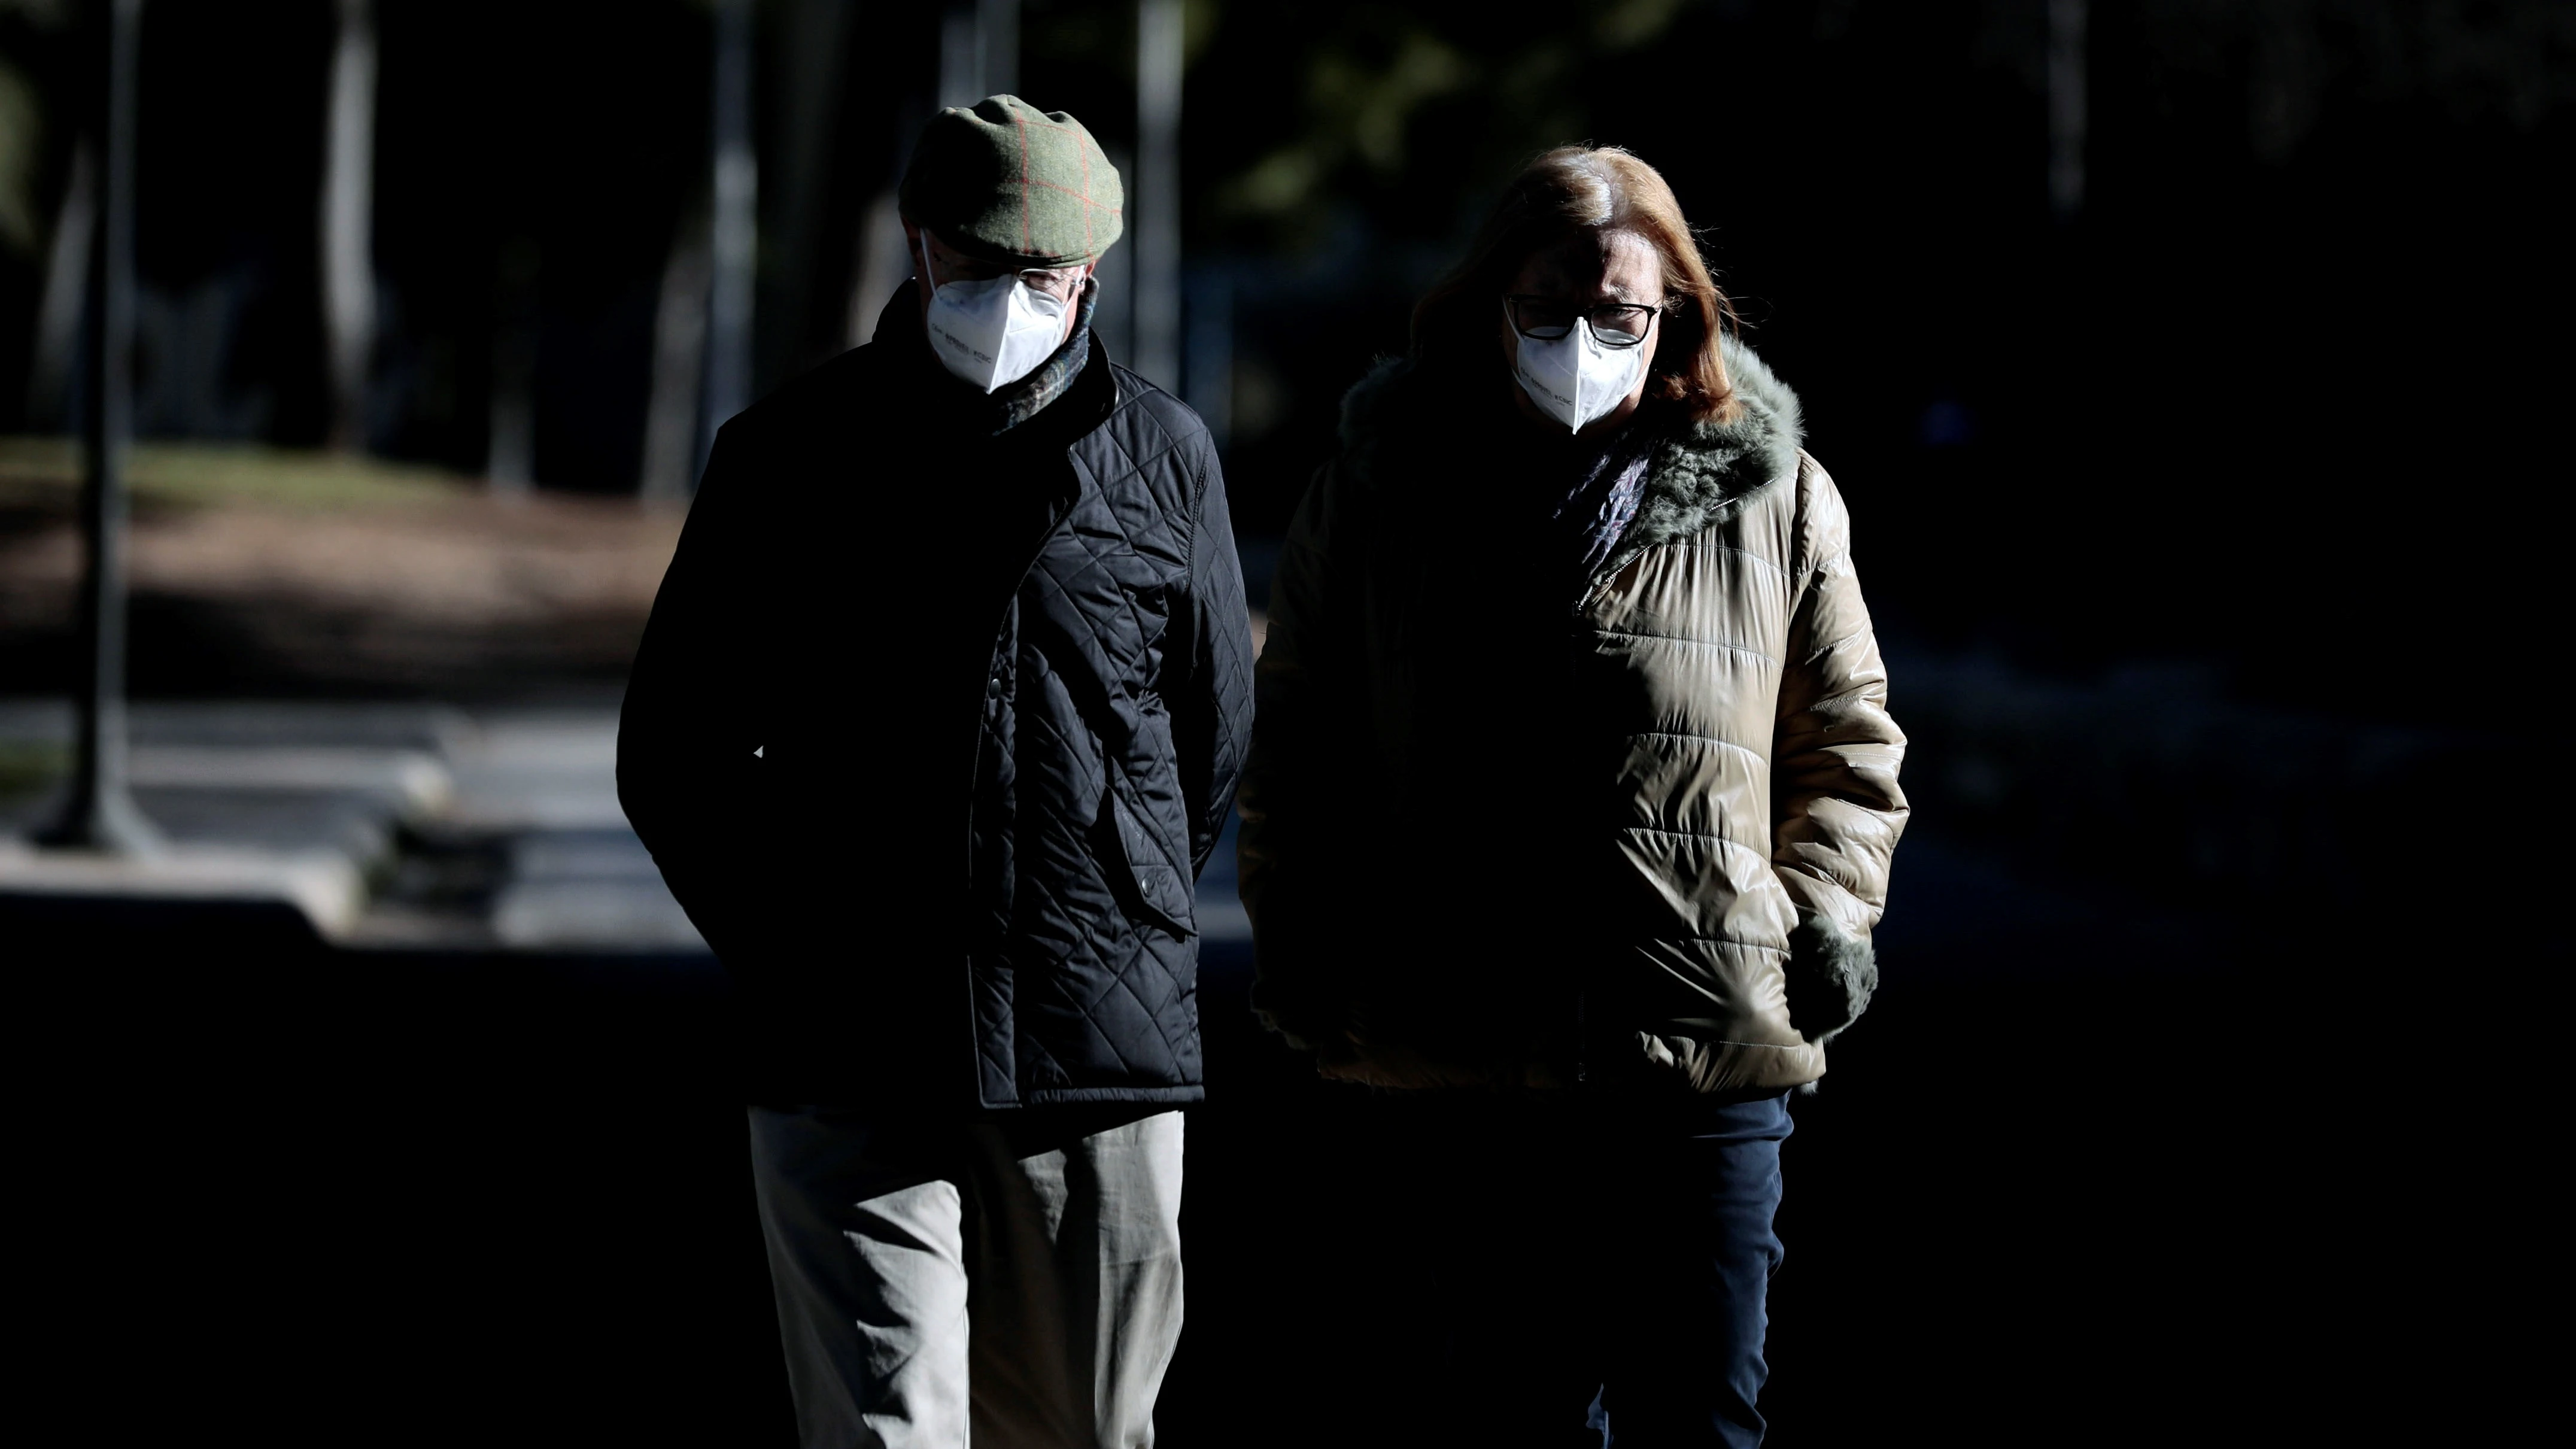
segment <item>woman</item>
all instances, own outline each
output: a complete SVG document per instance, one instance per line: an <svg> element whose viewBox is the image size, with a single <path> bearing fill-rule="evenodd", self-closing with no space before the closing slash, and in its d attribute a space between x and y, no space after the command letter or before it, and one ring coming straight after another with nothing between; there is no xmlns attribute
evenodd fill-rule
<svg viewBox="0 0 2576 1449"><path fill-rule="evenodd" d="M1485 1378L1456 1388L1457 1442L1707 1443L1758 1443L1765 1283L1781 1252L1772 1230L1789 1094L1824 1075L1824 1043L1858 1017L1877 979L1869 943L1907 807L1896 781L1902 752L1834 484L1803 450L1796 397L1726 330L1731 315L1663 178L1625 150L1568 148L1541 155L1509 186L1463 264L1418 304L1410 357L1380 365L1346 400L1341 451L1304 498L1277 568L1242 798L1241 879L1260 954L1255 1006L1328 1076L1393 1088L1458 1088L1423 1153L1457 1156L1441 1239L1491 1245L1444 1286L1453 1352ZM1530 1254L1575 1261L1530 1271Z"/></svg>

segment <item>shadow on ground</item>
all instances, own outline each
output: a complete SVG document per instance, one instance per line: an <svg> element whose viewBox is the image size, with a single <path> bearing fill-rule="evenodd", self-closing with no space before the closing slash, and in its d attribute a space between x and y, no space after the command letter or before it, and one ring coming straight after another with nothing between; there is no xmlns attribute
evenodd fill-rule
<svg viewBox="0 0 2576 1449"><path fill-rule="evenodd" d="M48 1285L52 1376L104 1418L256 1427L267 1443L788 1444L791 1433L733 1094L722 980L705 956L323 950L279 920L129 919L116 938L20 918L10 959L36 1261ZM2468 1235L2443 1204L2541 1202L2462 1086L2489 1058L2423 1042L2357 941L2316 941L2290 988L2264 975L2265 940L2234 924L2037 887L1990 861L1915 839L1883 941L1888 984L1819 1095L1798 1102L1774 1306L1775 1444L1877 1444L1935 1435L1984 1444L2416 1441L2469 1425L2538 1351L2466 1307L2506 1231ZM1248 1017L1246 952L1225 946L1205 963L1210 1099L1190 1125L1190 1324L1161 1412L1167 1446L1441 1444L1442 1406L1422 1390L1427 1339L1407 1250L1382 1230L1404 1129L1368 1093L1319 1083ZM1541 1275L1582 1243L1541 1242L1520 1270Z"/></svg>

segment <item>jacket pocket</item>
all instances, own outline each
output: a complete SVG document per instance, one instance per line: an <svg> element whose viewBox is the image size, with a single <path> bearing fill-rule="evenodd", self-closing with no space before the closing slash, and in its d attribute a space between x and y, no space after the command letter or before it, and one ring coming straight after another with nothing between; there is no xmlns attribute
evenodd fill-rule
<svg viewBox="0 0 2576 1449"><path fill-rule="evenodd" d="M1142 810L1129 797L1130 785L1121 773L1113 772L1102 813L1107 829L1102 830L1101 868L1111 890L1132 920L1158 927L1180 940L1196 936L1191 881Z"/></svg>

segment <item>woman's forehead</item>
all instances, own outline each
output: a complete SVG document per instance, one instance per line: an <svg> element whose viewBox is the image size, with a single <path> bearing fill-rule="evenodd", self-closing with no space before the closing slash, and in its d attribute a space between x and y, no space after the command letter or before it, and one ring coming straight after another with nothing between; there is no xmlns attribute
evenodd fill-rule
<svg viewBox="0 0 2576 1449"><path fill-rule="evenodd" d="M1584 231L1572 234L1534 252L1524 264L1517 284L1552 291L1578 292L1635 301L1655 301L1662 295L1660 258L1649 242L1632 231Z"/></svg>

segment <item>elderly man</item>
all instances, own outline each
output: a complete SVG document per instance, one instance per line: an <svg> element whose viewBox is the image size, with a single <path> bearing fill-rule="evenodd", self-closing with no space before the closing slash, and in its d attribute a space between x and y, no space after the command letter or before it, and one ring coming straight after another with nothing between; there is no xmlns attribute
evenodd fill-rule
<svg viewBox="0 0 2576 1449"><path fill-rule="evenodd" d="M916 269L867 344L786 385L723 427L634 665L619 738L621 798L673 890L740 986L756 1078L750 1155L803 1443L807 1445L963 1446L1148 1446L1152 1406L1181 1325L1181 1106L1202 1096L1192 887L1229 810L1251 717L1249 624L1218 464L1203 424L1186 406L1109 360L1091 331L1097 259L1121 234L1119 176L1077 120L1001 95L935 117L914 152L899 197Z"/></svg>

